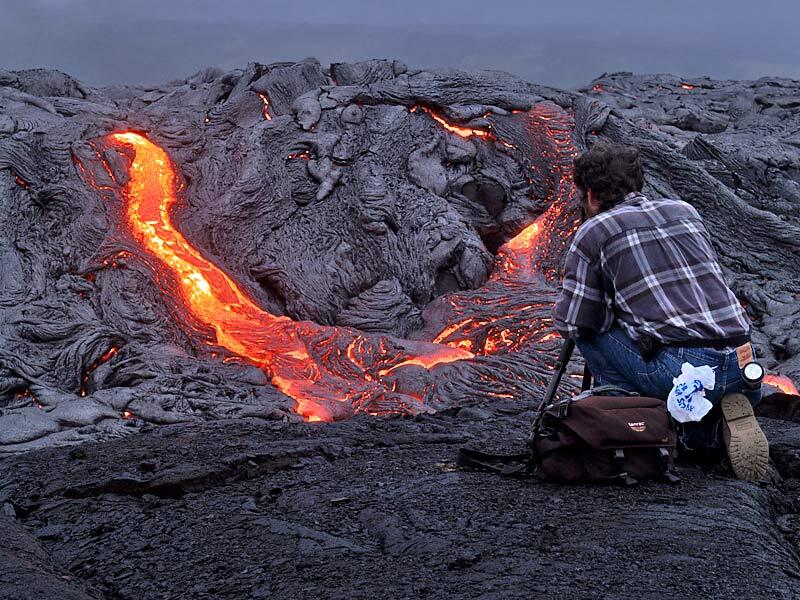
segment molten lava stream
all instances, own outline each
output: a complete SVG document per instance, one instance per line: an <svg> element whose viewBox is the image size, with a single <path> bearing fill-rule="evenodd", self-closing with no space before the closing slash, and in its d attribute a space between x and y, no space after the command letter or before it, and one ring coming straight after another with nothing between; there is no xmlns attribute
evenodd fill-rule
<svg viewBox="0 0 800 600"><path fill-rule="evenodd" d="M783 393L793 395L800 395L800 392L791 379L787 376L776 374L768 374L763 378L763 383L776 387Z"/></svg>
<svg viewBox="0 0 800 600"><path fill-rule="evenodd" d="M296 322L287 317L272 315L259 307L220 269L208 260L184 238L171 222L170 210L176 201L177 179L174 168L164 150L140 134L129 132L112 134L108 142L132 147L135 152L130 168L129 181L124 190L126 220L131 232L145 251L160 261L176 281L185 307L193 317L216 332L216 343L264 369L278 388L296 401L295 411L311 420L331 420L350 416L355 409L376 413L424 411L423 398L388 389L380 383L380 377L405 364L415 364L429 368L437 364L473 357L471 353L460 349L423 342L410 342L375 336L366 337L351 329L320 326L310 322ZM318 356L308 350L312 346Z"/></svg>

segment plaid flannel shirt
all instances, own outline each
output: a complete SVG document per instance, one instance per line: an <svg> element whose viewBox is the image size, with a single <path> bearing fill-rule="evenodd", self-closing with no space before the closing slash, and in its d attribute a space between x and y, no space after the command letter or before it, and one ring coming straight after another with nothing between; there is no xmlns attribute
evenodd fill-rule
<svg viewBox="0 0 800 600"><path fill-rule="evenodd" d="M693 339L714 340L749 333L750 323L737 299L725 282L707 231L698 212L686 202L669 199L650 200L640 193L631 193L619 204L587 220L577 231L566 256L563 282L553 311L554 327L564 338L574 338L588 332L606 332L617 322L634 341L645 332L664 342L679 342Z"/></svg>

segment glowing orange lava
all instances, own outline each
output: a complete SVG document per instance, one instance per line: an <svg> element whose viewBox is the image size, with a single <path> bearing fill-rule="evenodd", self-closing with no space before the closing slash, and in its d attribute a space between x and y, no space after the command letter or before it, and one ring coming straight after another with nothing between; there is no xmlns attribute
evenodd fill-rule
<svg viewBox="0 0 800 600"><path fill-rule="evenodd" d="M503 140L498 139L493 132L482 129L472 128L455 125L449 122L443 117L426 106L416 105L409 109L410 112L415 113L421 111L431 116L432 119L440 125L447 131L463 138L468 138L475 137L498 142L508 148L514 148L513 145ZM487 113L484 118L488 117L490 113Z"/></svg>
<svg viewBox="0 0 800 600"><path fill-rule="evenodd" d="M484 130L462 127L448 123L445 119L428 108L423 106L415 106L410 109L411 112L416 112L420 110L428 114L446 130L459 136L464 138L475 137L482 137L489 138L492 134L489 132Z"/></svg>
<svg viewBox="0 0 800 600"><path fill-rule="evenodd" d="M367 336L346 328L320 326L309 322L296 322L287 317L273 315L263 310L241 290L235 282L191 245L171 223L170 212L177 199L178 183L174 168L164 150L140 134L127 132L110 135L111 142L132 148L135 152L129 171L129 180L124 190L126 220L132 234L146 252L157 259L172 279L186 309L194 319L215 332L216 343L265 370L277 387L296 401L295 411L311 420L328 421L349 416L357 409L380 414L390 412L418 412L425 409L423 398L396 393L380 384L380 377L405 364L418 364L429 368L440 363L473 357L465 350L423 342L412 342L380 336ZM312 355L308 347L314 347L319 357Z"/></svg>
<svg viewBox="0 0 800 600"><path fill-rule="evenodd" d="M681 88L687 90L691 90L695 89L695 86L686 83L682 83L681 86Z"/></svg>
<svg viewBox="0 0 800 600"><path fill-rule="evenodd" d="M262 108L262 113L265 119L271 121L272 117L269 112L269 105L270 105L268 97L264 94L258 93L259 96L262 102L263 107Z"/></svg>
<svg viewBox="0 0 800 600"><path fill-rule="evenodd" d="M112 358L118 352L118 348L112 347L94 363L89 366L83 374L80 395L83 397L87 396L89 383L91 375L101 364L106 362Z"/></svg>
<svg viewBox="0 0 800 600"><path fill-rule="evenodd" d="M792 380L787 377L787 376L775 374L770 374L764 376L763 383L773 386L779 389L782 393L794 395L800 395L800 393Z"/></svg>
<svg viewBox="0 0 800 600"><path fill-rule="evenodd" d="M303 160L310 160L311 156L309 150L304 150L302 151L290 152L287 157L290 160L302 159Z"/></svg>

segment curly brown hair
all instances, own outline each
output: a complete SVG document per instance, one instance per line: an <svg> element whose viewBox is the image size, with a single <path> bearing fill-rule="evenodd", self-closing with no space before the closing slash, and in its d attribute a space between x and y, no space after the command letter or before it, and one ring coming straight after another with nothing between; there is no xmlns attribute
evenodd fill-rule
<svg viewBox="0 0 800 600"><path fill-rule="evenodd" d="M574 160L573 181L583 194L591 190L593 198L600 202L601 210L606 210L621 202L628 193L641 191L644 184L644 175L639 150L635 147L598 141L586 152Z"/></svg>

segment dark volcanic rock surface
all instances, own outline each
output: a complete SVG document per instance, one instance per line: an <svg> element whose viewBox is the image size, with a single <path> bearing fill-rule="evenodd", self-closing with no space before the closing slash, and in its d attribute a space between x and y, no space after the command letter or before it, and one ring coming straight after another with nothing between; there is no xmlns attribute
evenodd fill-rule
<svg viewBox="0 0 800 600"><path fill-rule="evenodd" d="M530 414L514 403L463 409L446 414L389 420L363 416L330 425L265 424L254 420L160 427L123 440L36 451L0 462L0 502L18 518L16 537L36 538L47 553L42 572L66 572L95 591L89 597L126 599L185 598L501 598L542 597L629 599L726 598L794 598L800 596L800 565L797 550L800 503L800 426L776 421L766 422L777 463L788 479L763 486L735 481L708 470L682 468L680 486L650 483L634 488L556 485L453 469L453 459L460 444L511 451L524 445ZM38 573L13 568L0 578L0 598L21 598L13 593L40 579Z"/></svg>
<svg viewBox="0 0 800 600"><path fill-rule="evenodd" d="M64 74L41 69L0 74L0 452L24 453L0 458L0 598L371 598L376 597L799 598L800 428L790 421L766 421L775 465L770 482L762 486L733 481L712 471L684 467L679 487L650 483L633 489L553 485L454 470L453 457L461 444L516 452L523 446L531 418L530 407L546 382L557 342L546 335L561 255L574 227L575 206L565 173L572 154L603 138L640 146L647 171L647 194L681 197L703 212L728 279L754 320L756 349L769 369L800 377L800 140L800 82L770 78L745 83L612 73L575 92L544 88L501 73L423 72L389 60L324 67L310 60L223 71L212 69L157 87L88 88ZM164 147L179 169L181 203L173 216L187 238L272 313L326 326L309 343L329 359L349 355L353 345L330 352L330 343L362 331L365 340L439 340L473 350L477 357L427 369L415 364L386 373L380 384L441 413L396 420L363 416L330 425L297 423L293 399L278 391L263 372L210 345L209 329L187 317L162 274L126 231L119 207L131 154L102 144L107 133L139 130ZM508 269L508 241L539 218L550 236L536 242L532 264ZM762 414L798 419L783 397ZM454 126L484 132L463 139Z"/></svg>
<svg viewBox="0 0 800 600"><path fill-rule="evenodd" d="M681 80L672 76L606 75L578 93L541 87L499 72L414 71L397 62L379 61L325 68L311 59L299 63L255 64L228 72L212 69L161 86L89 88L59 72L36 70L0 73L0 451L22 451L36 447L124 436L146 423L169 423L237 417L290 418L298 396L287 397L253 366L222 360L229 352L214 346L210 325L190 319L162 267L141 249L125 224L121 199L131 155L104 142L108 133L131 129L145 133L168 152L178 171L180 201L171 215L188 240L238 282L269 313L317 323L316 335L298 334L312 357L328 373L352 373L361 380L358 404L337 406L345 390L331 387L326 414L346 416L355 408L372 412L415 412L484 401L488 396L525 398L542 391L557 343L546 336L561 256L577 219L568 171L572 155L600 138L639 145L645 161L648 195L681 197L702 211L727 277L755 323L754 343L767 368L797 378L800 373L800 165L798 81L769 78L752 82ZM350 362L353 340L363 334L368 348L403 347L402 338L437 340L475 353L477 357L424 370L414 365L397 370ZM539 218L544 226L528 266L507 272L508 241ZM461 137L455 128L481 133Z"/></svg>

